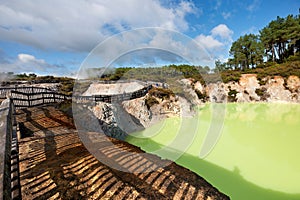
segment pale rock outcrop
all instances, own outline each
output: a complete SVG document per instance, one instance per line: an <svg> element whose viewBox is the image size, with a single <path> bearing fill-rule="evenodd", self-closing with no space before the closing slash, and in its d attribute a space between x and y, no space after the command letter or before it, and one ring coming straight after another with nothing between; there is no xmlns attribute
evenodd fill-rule
<svg viewBox="0 0 300 200"><path fill-rule="evenodd" d="M191 79L183 79L179 80L179 83L185 93L184 94L185 98L193 105L197 105L201 103L201 102L198 97L195 91L195 88L193 88L193 80Z"/></svg>
<svg viewBox="0 0 300 200"><path fill-rule="evenodd" d="M117 111L116 107L115 107L111 104L106 103L102 102L97 102L97 103L94 107L90 108L91 110L97 118L99 122L100 128L102 129L103 133L107 135L108 136L123 140L124 140L127 134L125 131L120 128L120 123L118 123L117 117L116 115Z"/></svg>
<svg viewBox="0 0 300 200"><path fill-rule="evenodd" d="M149 96L147 95L143 97L121 102L122 103L114 103L114 104L102 102L97 102L95 106L91 107L90 109L94 114L99 121L100 126L103 132L107 135L121 140L125 139L126 135L139 131L156 123L166 118L173 116L180 116L181 110L183 110L187 113L189 112L181 108L180 101L175 99L175 97L172 97L168 100L160 100L159 103L152 106L148 109L145 103L145 99Z"/></svg>
<svg viewBox="0 0 300 200"><path fill-rule="evenodd" d="M152 106L149 109L152 115L152 118L150 123L151 125L157 123L157 122L167 118L169 117L178 116L182 113L182 109L181 104L183 103L179 100L181 100L181 97L171 97L170 99L166 100L162 100L158 99L159 103ZM190 105L190 103L189 102L185 102L186 104L184 105Z"/></svg>
<svg viewBox="0 0 300 200"><path fill-rule="evenodd" d="M182 89L184 96L171 96L169 100L151 96L156 99L158 103L152 105L149 109L146 104L146 99L150 97L149 94L143 97L118 103L112 104L101 102L97 102L96 106L91 107L91 110L99 120L101 127L106 134L112 137L123 139L126 135L136 131L141 130L166 118L174 116L181 116L185 117L193 115L193 106L201 104L206 101L220 103L229 101L242 102L264 101L271 102L300 102L300 79L296 76L291 76L286 80L280 76L276 76L272 78L268 77L264 80L265 84L261 86L255 74L243 74L238 82L234 82L224 83L220 82L216 83L211 83L205 86L191 79L182 79L178 81L178 84ZM196 91L207 97L201 100L198 97ZM110 91L109 85L106 85L108 91ZM139 87L141 86L134 85L133 87ZM112 86L114 89L115 85Z"/></svg>
<svg viewBox="0 0 300 200"><path fill-rule="evenodd" d="M134 115L132 115L126 110L124 108L121 104L113 104L102 102L97 102L97 104L91 108L91 110L97 118L101 127L102 131L107 135L121 140L125 139L126 135L134 132L139 131L144 129L144 127L141 123L141 119L145 119L148 118L149 120L149 116L145 116L139 115L137 119Z"/></svg>
<svg viewBox="0 0 300 200"><path fill-rule="evenodd" d="M283 78L279 76L275 76L275 77L268 80L266 85L267 91L268 94L270 95L268 99L266 100L269 102L282 102L280 101L286 102L290 102L292 99L291 92L284 87L284 80Z"/></svg>
<svg viewBox="0 0 300 200"><path fill-rule="evenodd" d="M292 93L291 95L292 101L296 102L300 102L300 78L296 76L293 75L291 76L287 79L287 86Z"/></svg>
<svg viewBox="0 0 300 200"><path fill-rule="evenodd" d="M287 86L291 92L297 92L297 91L300 87L300 78L297 76L291 75L293 76L289 76L289 78L287 80Z"/></svg>
<svg viewBox="0 0 300 200"><path fill-rule="evenodd" d="M146 105L145 104L145 97L141 97L143 98L139 98L127 101L123 101L122 104L123 108L131 115L138 119L139 119L139 121L144 127L148 127L152 118L152 113L148 110Z"/></svg>
<svg viewBox="0 0 300 200"><path fill-rule="evenodd" d="M238 92L241 93L243 93L244 99L248 99L246 100L247 102L252 101L259 101L260 99L260 98L256 93L256 89L260 88L260 87L259 83L257 79L257 75L255 74L242 74L242 75L239 81L240 89ZM243 101L239 101L239 99L238 98L238 102L241 102Z"/></svg>
<svg viewBox="0 0 300 200"><path fill-rule="evenodd" d="M219 82L217 83L210 83L206 88L206 94L208 95L210 103L211 102L220 103L225 102L227 101L228 91L228 87L223 83Z"/></svg>
<svg viewBox="0 0 300 200"><path fill-rule="evenodd" d="M92 83L89 87L83 94L83 96L98 95L103 95L101 94L110 95L127 93L131 93L138 90L143 88L145 86L137 82L123 83L118 83L108 84L100 83L94 82L96 83Z"/></svg>
<svg viewBox="0 0 300 200"><path fill-rule="evenodd" d="M197 90L204 94L208 96L207 101L220 103L221 102L251 102L255 101L280 102L296 102L300 103L300 78L296 76L291 76L285 81L283 77L278 76L272 77L274 78L268 77L264 78L262 82L267 82L263 85L260 85L256 74L242 74L239 82L235 82L223 83L220 82L216 83L211 83L204 87L200 82L193 83L193 80L187 79L180 81L186 84L191 84L194 88L195 92ZM200 102L195 99L195 95L192 95L193 99L193 102ZM188 91L192 94L194 92Z"/></svg>
<svg viewBox="0 0 300 200"><path fill-rule="evenodd" d="M201 92L202 93L206 92L205 91L205 88L198 80L194 85L195 90L197 90Z"/></svg>

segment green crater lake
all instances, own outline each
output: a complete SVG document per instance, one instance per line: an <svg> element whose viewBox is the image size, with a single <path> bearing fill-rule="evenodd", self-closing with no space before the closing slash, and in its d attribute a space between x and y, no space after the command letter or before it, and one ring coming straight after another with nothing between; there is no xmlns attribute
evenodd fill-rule
<svg viewBox="0 0 300 200"><path fill-rule="evenodd" d="M126 140L130 143L140 147L147 152L156 154L163 158L170 159L204 177L207 181L234 200L257 199L270 199L274 200L279 199L300 199L300 104L252 103L231 103L219 105L223 109L215 108L216 104L207 104L199 109L197 113L193 117L175 118L169 118L148 128L143 131L128 136ZM212 136L218 139L212 149L204 158L200 158L200 152L205 146L204 144L208 136ZM212 127L218 127L212 130L216 132L210 132ZM219 137L215 134L219 132Z"/></svg>

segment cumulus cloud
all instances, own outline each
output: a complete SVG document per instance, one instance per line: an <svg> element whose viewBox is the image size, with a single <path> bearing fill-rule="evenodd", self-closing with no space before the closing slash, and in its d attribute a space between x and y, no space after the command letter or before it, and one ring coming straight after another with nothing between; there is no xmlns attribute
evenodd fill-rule
<svg viewBox="0 0 300 200"><path fill-rule="evenodd" d="M111 34L134 28L147 27L161 27L180 31L184 31L188 29L189 25L185 19L186 14L194 12L194 5L188 1L183 1L179 4L169 7L165 7L157 0L130 0L126 1L122 0L94 0L96 1L87 0L69 1L65 0L39 1L31 0L23 1L11 0L1 3L0 8L0 39L8 41L12 41L40 48L48 49L49 48L61 51L71 51L88 52L98 43Z"/></svg>
<svg viewBox="0 0 300 200"><path fill-rule="evenodd" d="M18 60L23 63L35 63L39 65L42 64L42 65L46 63L45 62L43 59L36 59L33 55L25 54L18 54Z"/></svg>
<svg viewBox="0 0 300 200"><path fill-rule="evenodd" d="M227 40L232 41L232 39L233 31L228 28L225 24L221 24L217 26L212 29L211 32L213 36L218 36L222 38L222 39L226 39Z"/></svg>
<svg viewBox="0 0 300 200"><path fill-rule="evenodd" d="M142 29L138 29L133 31L124 32L120 35L116 35L106 40L94 49L85 60L81 68L95 68L121 65L122 66L159 65L162 63L169 64L188 62L205 66L206 65L210 65L211 59L202 44L200 46L192 39L178 32L159 28L146 28Z"/></svg>
<svg viewBox="0 0 300 200"><path fill-rule="evenodd" d="M206 47L208 51L211 50L215 50L222 47L232 41L232 37L233 31L230 29L224 24L220 24L212 29L210 32L211 32L211 35L205 35L201 34L194 39L205 47Z"/></svg>
<svg viewBox="0 0 300 200"><path fill-rule="evenodd" d="M202 34L198 36L195 39L196 41L208 50L211 50L220 48L224 45L223 44L212 36L211 35L207 35L207 36Z"/></svg>
<svg viewBox="0 0 300 200"><path fill-rule="evenodd" d="M64 73L63 75L69 75L72 73L64 66L63 66L52 64L47 63L46 61L42 59L37 59L35 56L28 54L21 53L23 54L18 54L16 58L15 59L10 61L2 62L0 64L1 65L0 72L4 72L25 73L29 73L33 72L37 73L41 75L52 74L58 74L62 75L62 70Z"/></svg>
<svg viewBox="0 0 300 200"><path fill-rule="evenodd" d="M220 56L224 56L224 54L228 54L229 48L230 43L231 45L232 39L233 31L230 29L224 24L219 24L219 25L215 27L210 31L211 35L207 35L201 34L196 37L195 38L196 42L197 42L201 45L210 53L211 57L215 58L220 59Z"/></svg>

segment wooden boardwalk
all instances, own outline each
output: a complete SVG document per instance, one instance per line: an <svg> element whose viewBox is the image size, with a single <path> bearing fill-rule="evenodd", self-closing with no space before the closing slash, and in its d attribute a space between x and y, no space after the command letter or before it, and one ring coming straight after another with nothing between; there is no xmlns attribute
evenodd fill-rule
<svg viewBox="0 0 300 200"><path fill-rule="evenodd" d="M52 90L47 88L37 87L0 87L0 99L4 99L11 95L11 91L14 91L28 94L30 93L34 93L51 92L56 92Z"/></svg>
<svg viewBox="0 0 300 200"><path fill-rule="evenodd" d="M77 103L103 102L109 103L118 102L139 98L145 96L152 87L152 84L143 88L133 92L129 93L118 94L110 95L104 95L82 96L69 96L59 93L55 91L52 91L46 88L32 87L16 87L0 88L0 99L2 98L10 97L13 101L14 106L18 109L23 108L33 107L42 105L54 103L58 103L62 102L66 100L71 100Z"/></svg>
<svg viewBox="0 0 300 200"><path fill-rule="evenodd" d="M116 170L100 162L86 150L79 139L72 121L72 119L53 106L40 106L17 111L17 120L20 124L21 133L23 137L19 142L20 170L21 190L23 199L118 199L228 199L228 197L219 192L203 179L190 171L173 163L164 168L158 166L160 162L167 162L155 156L143 156L140 149L125 142L103 136L103 140L98 147L104 158L124 168L130 169L131 173ZM151 167L155 171L141 172L137 169ZM133 156L125 156L127 151L132 152Z"/></svg>

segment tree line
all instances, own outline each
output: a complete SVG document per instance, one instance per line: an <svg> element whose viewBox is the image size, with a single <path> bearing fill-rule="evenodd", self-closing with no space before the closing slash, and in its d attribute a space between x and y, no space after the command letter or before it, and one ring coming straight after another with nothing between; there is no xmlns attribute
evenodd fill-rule
<svg viewBox="0 0 300 200"><path fill-rule="evenodd" d="M259 31L259 34L246 34L240 37L235 41L233 42L229 52L231 58L228 59L228 61L223 63L218 59L215 63L215 71L234 70L239 70L243 71L251 68L262 67L266 66L266 63L282 63L291 60L300 60L300 14L295 16L289 15L284 18L278 16L275 20L272 20L269 24Z"/></svg>

